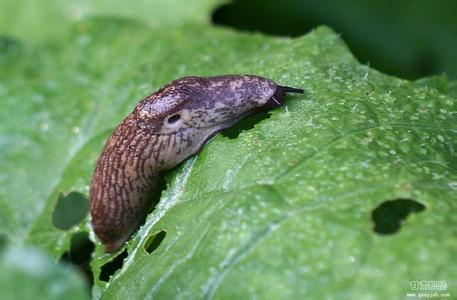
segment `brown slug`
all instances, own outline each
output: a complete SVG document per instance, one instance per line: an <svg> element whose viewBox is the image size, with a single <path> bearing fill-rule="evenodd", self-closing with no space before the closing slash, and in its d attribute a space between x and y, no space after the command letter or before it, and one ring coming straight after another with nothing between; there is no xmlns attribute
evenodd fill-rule
<svg viewBox="0 0 457 300"><path fill-rule="evenodd" d="M260 76L240 75L226 75L210 77L185 77L174 81L139 102L134 110L116 129L107 142L98 160L90 188L90 207L93 229L105 246L105 252L112 253L121 248L139 226L146 216L152 204L152 196L156 192L159 173L172 168L199 150L209 138L219 131L233 125L243 118L256 112L280 106L286 92L303 93L302 89L280 86L271 80Z"/></svg>

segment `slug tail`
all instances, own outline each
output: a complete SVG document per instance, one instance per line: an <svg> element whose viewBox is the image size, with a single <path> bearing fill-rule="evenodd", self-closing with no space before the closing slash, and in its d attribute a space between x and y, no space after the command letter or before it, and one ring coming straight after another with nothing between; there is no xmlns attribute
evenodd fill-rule
<svg viewBox="0 0 457 300"><path fill-rule="evenodd" d="M121 239L108 243L104 244L105 253L114 253L121 249L125 243L127 239L128 238L123 238L125 239Z"/></svg>

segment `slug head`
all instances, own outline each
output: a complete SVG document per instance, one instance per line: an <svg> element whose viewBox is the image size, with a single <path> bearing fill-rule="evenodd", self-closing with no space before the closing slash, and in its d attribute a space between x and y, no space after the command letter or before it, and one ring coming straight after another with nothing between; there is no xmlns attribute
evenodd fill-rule
<svg viewBox="0 0 457 300"><path fill-rule="evenodd" d="M184 130L199 130L206 131L223 129L232 125L245 116L254 112L267 104L269 100L274 94L277 88L276 84L271 80L257 76L239 75L229 75L213 77L185 77L174 81L142 101L137 105L134 114L144 121L147 126L151 126L157 134L170 134Z"/></svg>

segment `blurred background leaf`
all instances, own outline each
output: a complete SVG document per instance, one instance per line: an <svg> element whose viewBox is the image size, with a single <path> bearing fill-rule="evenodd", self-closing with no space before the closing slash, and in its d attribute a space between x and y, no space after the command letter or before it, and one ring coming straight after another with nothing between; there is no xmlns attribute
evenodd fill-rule
<svg viewBox="0 0 457 300"><path fill-rule="evenodd" d="M56 264L52 258L38 250L33 248L3 247L0 250L0 280L1 284L0 295L0 299L41 299L45 300L56 299L73 299L78 300L89 299L90 294L87 289L87 287L80 276L70 267Z"/></svg>
<svg viewBox="0 0 457 300"><path fill-rule="evenodd" d="M213 15L214 23L250 31L258 31L279 36L300 36L321 25L331 26L343 39L360 62L369 64L374 68L398 77L412 79L444 73L453 78L457 78L457 59L455 54L457 47L457 19L455 15L457 8L457 2L450 0L439 1L411 0L393 2L378 0L372 1L350 0L339 1L329 0L320 1L314 0L288 0L279 2L272 0L235 0L217 9Z"/></svg>
<svg viewBox="0 0 457 300"><path fill-rule="evenodd" d="M80 21L86 17L102 16L106 17L121 18L131 22L137 22L146 24L152 28L170 26L187 23L207 23L210 19L208 12L219 1L209 0L199 0L193 1L193 5L181 5L182 1L176 0L167 1L149 0L118 1L102 0L93 1L87 0L46 0L38 2L31 0L12 1L7 0L0 2L0 33L22 39L31 42L61 38L68 33L72 23Z"/></svg>

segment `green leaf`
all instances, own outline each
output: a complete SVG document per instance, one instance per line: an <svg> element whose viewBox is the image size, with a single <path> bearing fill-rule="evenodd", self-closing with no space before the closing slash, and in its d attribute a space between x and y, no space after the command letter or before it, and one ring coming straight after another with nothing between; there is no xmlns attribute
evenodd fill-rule
<svg viewBox="0 0 457 300"><path fill-rule="evenodd" d="M184 24L188 22L197 23L206 23L209 19L208 12L219 0L194 0L191 5L182 5L182 1L176 0L149 0L121 1L103 0L91 1L83 0L45 0L38 2L32 0L12 1L5 0L0 3L0 10L2 18L0 18L0 33L26 39L30 41L48 40L66 36L73 23L89 17L100 16L109 16L115 18L120 18L135 22L146 24L153 28L164 28L178 24Z"/></svg>
<svg viewBox="0 0 457 300"><path fill-rule="evenodd" d="M0 55L0 97L4 99L0 113L0 171L0 231L10 240L23 241L43 249L57 258L69 249L72 236L78 232L91 231L88 219L57 228L53 222L60 199L78 199L86 208L88 188L96 160L107 137L138 101L171 80L182 76L245 73L267 76L280 84L305 88L305 95L288 97L285 106L271 112L271 116L233 138L219 134L207 144L199 155L182 164L167 176L167 187L159 204L127 247L128 255L119 271L107 283L99 279L102 267L116 256L103 254L99 241L92 264L95 280L93 297L111 299L187 297L245 298L254 295L260 298L310 297L367 298L399 298L412 291L409 282L419 280L441 280L447 283L447 291L455 295L456 271L449 267L456 249L454 204L457 197L456 146L456 83L444 77L411 82L384 75L357 62L336 34L324 26L298 39L282 39L253 34L243 34L201 23L202 10L195 19L152 24L98 12L93 16L66 23L68 33L54 37L48 35L34 46L25 45L14 38L3 39ZM403 205L407 215L397 221L403 225L393 234L381 234L374 231L372 212L382 204L397 199L410 199L425 206L425 210L414 213ZM179 12L194 5L181 3Z"/></svg>
<svg viewBox="0 0 457 300"><path fill-rule="evenodd" d="M2 284L0 291L0 299L69 299L89 299L89 294L81 277L76 274L70 268L55 264L51 258L36 249L8 247L7 249L0 249L5 251L0 253L0 281Z"/></svg>

